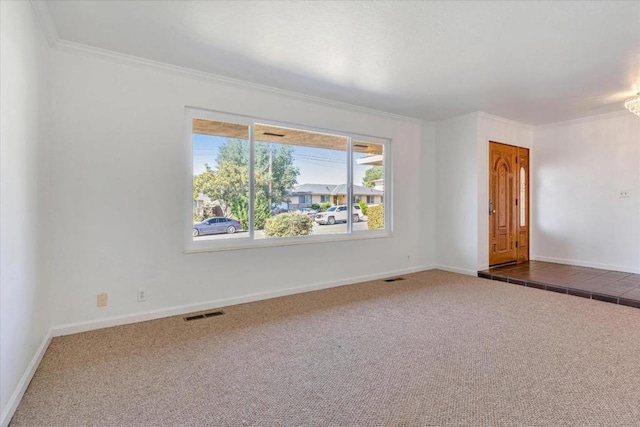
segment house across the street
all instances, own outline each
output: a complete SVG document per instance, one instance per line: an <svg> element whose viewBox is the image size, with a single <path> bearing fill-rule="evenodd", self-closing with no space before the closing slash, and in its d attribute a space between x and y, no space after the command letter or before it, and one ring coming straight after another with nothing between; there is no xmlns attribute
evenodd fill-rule
<svg viewBox="0 0 640 427"><path fill-rule="evenodd" d="M334 185L326 184L303 184L294 188L289 197L289 209L294 210L309 207L313 204L320 204L329 203L333 205L347 204L347 184ZM353 185L353 196L356 203L363 201L370 205L383 203L383 199L384 191L379 189L363 187L364 186Z"/></svg>

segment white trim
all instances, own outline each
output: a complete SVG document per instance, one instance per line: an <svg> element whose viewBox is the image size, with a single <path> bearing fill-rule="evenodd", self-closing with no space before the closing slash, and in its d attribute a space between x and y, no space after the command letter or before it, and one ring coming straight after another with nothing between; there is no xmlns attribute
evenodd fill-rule
<svg viewBox="0 0 640 427"><path fill-rule="evenodd" d="M456 267L449 266L443 265L436 265L435 268L440 270L466 275L473 276L477 277L477 271L471 270L463 269Z"/></svg>
<svg viewBox="0 0 640 427"><path fill-rule="evenodd" d="M255 241L255 181L256 183L255 174L255 167L256 155L255 151L256 147L255 134L255 121L249 124L249 146L248 169L249 186L248 191L248 231L249 235L248 237L251 241ZM194 177L193 162L192 164L189 180L192 175ZM190 156L193 160L193 151ZM269 210L273 208L273 206L269 206ZM193 186L192 188L191 195L193 192ZM269 144L269 152L271 148ZM191 213L191 218L194 216ZM191 181L193 185L193 180L191 180ZM193 243L193 237L191 241Z"/></svg>
<svg viewBox="0 0 640 427"><path fill-rule="evenodd" d="M392 236L394 232L394 195L396 187L394 183L395 181L395 168L393 164L393 153L392 140L390 139L388 143L383 146L383 155L387 157L383 161L384 174L382 202L384 211L384 216L383 220L384 226L384 230L388 232L389 236ZM376 230L369 230L370 233Z"/></svg>
<svg viewBox="0 0 640 427"><path fill-rule="evenodd" d="M332 100L315 96L245 81L212 73L205 72L126 54L60 39L53 46L53 50L76 54L87 57L96 57L117 63L165 72L176 75L244 87L269 93L273 93L291 98L317 103L345 110L359 112L421 125L433 123L416 118L405 116Z"/></svg>
<svg viewBox="0 0 640 427"><path fill-rule="evenodd" d="M30 0L30 2L36 15L44 35L50 47L54 47L59 40L59 37L54 23L52 19L47 5L45 1L41 0Z"/></svg>
<svg viewBox="0 0 640 427"><path fill-rule="evenodd" d="M489 119L507 124L517 127L529 130L533 130L534 126L516 121L510 119L480 111L477 112L478 117L486 118Z"/></svg>
<svg viewBox="0 0 640 427"><path fill-rule="evenodd" d="M17 408L26 390L38 367L52 339L52 331L50 330L43 339L39 347L17 385L4 410L0 419L0 427L7 427Z"/></svg>
<svg viewBox="0 0 640 427"><path fill-rule="evenodd" d="M631 273L640 274L640 268L633 267L599 263L587 261L579 260L565 259L550 257L539 256L537 255L530 258L534 261L539 261L552 263L563 264L585 267L615 271Z"/></svg>
<svg viewBox="0 0 640 427"><path fill-rule="evenodd" d="M346 201L347 209L346 234L351 235L353 231L353 207L354 203L353 196L353 137L347 137L347 174Z"/></svg>
<svg viewBox="0 0 640 427"><path fill-rule="evenodd" d="M458 116L437 122L435 127L437 128L440 127L445 126L449 124L454 123L460 120L471 118L476 118L476 121L477 120L479 112L473 112L469 113Z"/></svg>
<svg viewBox="0 0 640 427"><path fill-rule="evenodd" d="M437 128L475 115L478 118L486 118L505 123L517 127L533 131L544 130L551 128L576 124L596 120L613 118L630 114L627 110L620 110L614 112L587 116L560 122L551 123L539 125L531 125L481 111L469 113L436 122L424 122L423 125Z"/></svg>
<svg viewBox="0 0 640 427"><path fill-rule="evenodd" d="M633 118L633 114L626 110L620 110L615 112L593 115L587 116L570 120L540 125L534 127L534 131L541 131L557 127L568 126L596 120L601 120L615 118L627 115Z"/></svg>
<svg viewBox="0 0 640 427"><path fill-rule="evenodd" d="M477 111L465 114L444 120L440 121L436 123L436 127L442 126L451 123L455 122L459 120L466 119L472 117L481 118L485 118L504 123L512 126L521 128L529 130L533 130L535 126L516 121L500 116L495 115L481 111Z"/></svg>
<svg viewBox="0 0 640 427"><path fill-rule="evenodd" d="M134 323L190 313L268 299L324 289L382 279L399 275L431 270L436 267L432 265L422 266L350 278L336 281L319 283L297 287L262 292L198 303L165 308L134 314L118 316L95 320L58 325L53 327L52 332L55 337L121 325Z"/></svg>
<svg viewBox="0 0 640 427"><path fill-rule="evenodd" d="M216 240L203 240L193 241L192 234L188 232L190 241L188 239L183 253L188 254L234 250L238 250L285 246L328 243L336 242L375 239L389 238L393 237L391 230L383 229L375 230L355 230L351 233L346 233L326 234L302 236L275 238L253 239L247 233L247 237Z"/></svg>

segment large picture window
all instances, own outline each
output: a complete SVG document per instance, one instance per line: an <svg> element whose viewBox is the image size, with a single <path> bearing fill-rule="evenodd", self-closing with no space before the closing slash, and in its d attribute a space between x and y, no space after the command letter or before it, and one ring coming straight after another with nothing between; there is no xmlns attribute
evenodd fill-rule
<svg viewBox="0 0 640 427"><path fill-rule="evenodd" d="M212 250L256 245L289 244L350 238L380 237L389 235L391 229L388 219L392 210L382 202L388 199L389 162L388 157L390 141L382 138L363 137L355 134L327 131L227 114L187 109L187 120L190 140L189 211L187 250Z"/></svg>

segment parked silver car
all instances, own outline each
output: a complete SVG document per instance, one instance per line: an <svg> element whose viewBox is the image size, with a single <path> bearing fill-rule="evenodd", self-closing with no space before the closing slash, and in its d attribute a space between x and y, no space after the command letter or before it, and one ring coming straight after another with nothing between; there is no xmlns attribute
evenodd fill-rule
<svg viewBox="0 0 640 427"><path fill-rule="evenodd" d="M193 236L195 237L201 235L225 233L232 234L243 229L242 228L241 224L236 220L224 217L213 217L193 225Z"/></svg>

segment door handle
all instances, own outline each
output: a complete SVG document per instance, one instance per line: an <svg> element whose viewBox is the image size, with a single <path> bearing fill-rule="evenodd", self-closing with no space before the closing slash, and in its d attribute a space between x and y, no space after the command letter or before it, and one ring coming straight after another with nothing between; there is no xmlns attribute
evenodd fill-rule
<svg viewBox="0 0 640 427"><path fill-rule="evenodd" d="M489 215L495 214L496 211L495 210L493 205L493 201L491 200L489 200Z"/></svg>

